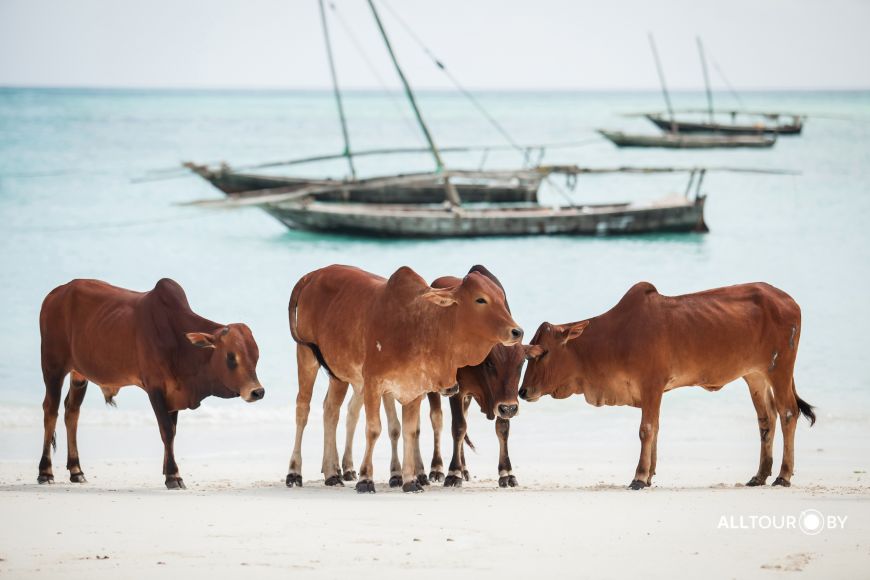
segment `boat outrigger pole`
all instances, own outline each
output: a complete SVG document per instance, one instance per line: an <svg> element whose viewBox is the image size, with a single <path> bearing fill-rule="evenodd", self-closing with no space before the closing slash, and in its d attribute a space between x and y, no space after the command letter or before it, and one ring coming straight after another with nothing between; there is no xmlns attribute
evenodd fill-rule
<svg viewBox="0 0 870 580"><path fill-rule="evenodd" d="M669 115L672 132L678 132L674 118L674 111L670 99L669 93L667 89L664 75L654 39L652 33L648 33L648 37L650 45L655 62L658 75L661 87Z"/></svg>
<svg viewBox="0 0 870 580"><path fill-rule="evenodd" d="M446 169L438 149L427 126L424 121L415 99L413 92L399 64L373 1L368 0L372 13L398 75L402 83L407 97L414 112L417 121L426 139L435 161L437 173L444 173ZM449 203L454 206L461 206L461 200L455 187L450 181L449 176L445 175L444 179L446 196Z"/></svg>
<svg viewBox="0 0 870 580"><path fill-rule="evenodd" d="M347 160L349 167L351 178L356 180L356 173L352 157L346 119L344 112L342 100L337 78L330 39L329 32L324 4L324 0L319 0L319 5L322 25L330 70L332 81L334 94L340 119L341 127L345 146L343 153Z"/></svg>
<svg viewBox="0 0 870 580"><path fill-rule="evenodd" d="M704 49L700 37L696 37L697 45L702 66L703 73L708 104L708 109L709 121L712 125L714 122L714 113L713 98L709 78Z"/></svg>

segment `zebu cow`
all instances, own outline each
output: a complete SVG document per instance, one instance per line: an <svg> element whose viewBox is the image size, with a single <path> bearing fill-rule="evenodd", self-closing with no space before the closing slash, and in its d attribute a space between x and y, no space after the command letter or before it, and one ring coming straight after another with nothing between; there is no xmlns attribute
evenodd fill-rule
<svg viewBox="0 0 870 580"><path fill-rule="evenodd" d="M460 368L457 372L459 392L450 397L451 419L451 431L453 438L453 452L448 474L445 478L440 447L441 434L443 429L443 414L440 393L427 393L430 409L430 420L433 428L434 448L430 473L427 479L419 445L415 451L415 462L418 482L423 486L433 482L444 482L445 486L459 487L469 476L465 463L464 442L470 443L466 436L467 427L466 414L472 398L489 420L495 419L495 428L500 446L498 469L500 487L517 486L517 478L513 475L508 451L509 419L518 413L517 395L522 367L529 346L496 344L481 364ZM392 398L388 396L383 400L388 419L392 453L390 486L402 485L401 464L398 458L398 444L400 425ZM353 438L363 398L355 391L348 405L347 436L342 468L346 480L354 479L352 452ZM432 282L433 288L450 288L458 286L463 280L447 275ZM479 265L471 268L470 272L477 272L489 278L505 293L500 281L484 267ZM342 483L338 477L327 479L327 485L336 485ZM324 465L328 465L325 448ZM505 297L505 306L510 310Z"/></svg>
<svg viewBox="0 0 870 580"><path fill-rule="evenodd" d="M335 265L307 274L297 283L291 294L289 313L291 335L296 342L299 379L296 414L296 439L286 480L287 486L301 485L301 440L308 416L314 381L319 368L323 366L330 376L330 386L324 406L325 449L330 452L323 466L328 482L340 482L342 475L334 438L339 409L349 385L362 392L366 411L366 450L356 489L360 492L374 492L372 457L373 447L381 432L380 405L383 395L394 397L402 406L402 429L404 441L403 491L423 490L415 475L415 451L419 434L420 401L427 392L455 393L457 368L481 363L494 344L514 345L521 341L522 331L507 311L501 289L488 278L476 272L469 273L457 287L446 289L432 288L409 267L399 268L388 280L353 267Z"/></svg>
<svg viewBox="0 0 870 580"><path fill-rule="evenodd" d="M180 285L169 279L161 279L150 292L137 292L113 286L99 280L74 280L53 290L44 300L40 314L42 368L46 390L44 402L44 445L39 467L39 483L53 482L50 447L54 442L54 433L64 378L71 373L71 386L65 401L65 421L68 439L68 468L72 482L85 482L78 455L76 434L80 408L89 381L99 385L107 403L113 404L113 398L123 386L137 385L147 392L157 419L165 450L163 471L167 489L185 488L175 460L173 446L179 409L196 409L203 399L212 395L223 398L241 397L250 403L262 399L265 393L256 376L258 347L249 328L243 324L224 325L202 318L193 312Z"/></svg>
<svg viewBox="0 0 870 580"><path fill-rule="evenodd" d="M532 354L519 396L532 402L547 394L559 399L582 393L591 405L630 405L642 408L640 458L630 489L650 487L656 466L656 445L662 394L677 387L698 385L712 392L741 376L747 382L757 414L762 444L758 472L746 484L752 486L764 485L772 470L772 450L777 412L783 429L783 458L780 472L773 485L789 486L794 468L794 435L799 412L815 423L813 407L797 396L793 375L800 335L801 316L799 306L786 293L765 283L743 284L675 297L661 296L653 285L643 282L634 285L612 310L588 320L560 325L542 324L531 342L541 350Z"/></svg>

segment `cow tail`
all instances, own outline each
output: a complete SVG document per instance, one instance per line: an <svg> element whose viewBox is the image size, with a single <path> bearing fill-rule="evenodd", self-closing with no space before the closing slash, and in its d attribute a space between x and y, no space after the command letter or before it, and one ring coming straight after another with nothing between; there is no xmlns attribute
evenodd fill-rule
<svg viewBox="0 0 870 580"><path fill-rule="evenodd" d="M464 438L465 443L471 450L476 452L476 448L475 446L467 434L466 434Z"/></svg>
<svg viewBox="0 0 870 580"><path fill-rule="evenodd" d="M802 399L797 395L794 379L792 379L792 386L794 393L798 406L800 413L809 421L811 426L816 422L816 416L814 412L815 407L811 405Z"/></svg>
<svg viewBox="0 0 870 580"><path fill-rule="evenodd" d="M307 285L309 281L308 276L305 276L297 282L292 291L288 308L289 322L291 336L296 343L307 347L311 350L320 366L332 377L334 375L324 358L319 346L315 343L303 340L298 334L297 321L297 310L299 298L303 290Z"/></svg>
<svg viewBox="0 0 870 580"><path fill-rule="evenodd" d="M52 434L51 444L53 451L56 452L57 450L56 431Z"/></svg>

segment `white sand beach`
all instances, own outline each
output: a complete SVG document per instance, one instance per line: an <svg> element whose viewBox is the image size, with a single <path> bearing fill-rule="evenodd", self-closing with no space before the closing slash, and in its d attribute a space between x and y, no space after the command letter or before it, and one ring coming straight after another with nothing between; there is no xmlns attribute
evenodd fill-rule
<svg viewBox="0 0 870 580"><path fill-rule="evenodd" d="M847 417L823 416L812 430L803 421L798 431L796 472L791 489L742 487L755 470L758 449L754 413L717 412L716 395L692 399L678 393L679 402L663 409L659 470L653 489L626 491L638 451L634 409L592 409L577 399L525 405L513 423L511 453L520 488L498 489L495 466L497 446L491 423L472 415L470 432L479 450L468 457L473 479L460 489L431 486L420 494L406 494L386 486L389 444L380 440L375 463L378 492L360 496L351 487L326 489L319 474L321 432L315 412L305 438L304 488L287 489L282 482L290 449L292 421L275 422L269 412L250 411L235 427L220 426L191 414L180 418L177 454L187 491L165 491L160 470L162 450L156 428L144 419L137 426L101 425L98 419L112 417L112 410L93 409L80 428L80 447L88 484L66 482L64 438L60 432L54 485L36 485L40 430L20 427L5 428L2 439L6 460L0 464L0 574L10 578L63 577L76 578L159 577L183 575L189 578L236 577L343 577L496 578L544 575L554 578L593 577L698 578L862 578L870 564L870 496L866 423ZM807 509L822 515L821 525L803 532ZM736 388L723 396L729 405L748 395ZM24 448L33 451L30 460L19 456Z"/></svg>

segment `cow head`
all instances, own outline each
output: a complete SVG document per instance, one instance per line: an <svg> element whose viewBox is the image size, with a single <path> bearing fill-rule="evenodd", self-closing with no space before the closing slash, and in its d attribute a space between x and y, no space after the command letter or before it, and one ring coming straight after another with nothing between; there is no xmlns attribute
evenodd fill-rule
<svg viewBox="0 0 870 580"><path fill-rule="evenodd" d="M265 391L259 382L256 373L259 351L251 331L245 324L238 323L229 325L212 334L201 332L191 332L186 334L187 339L195 346L208 351L208 372L212 383L218 385L215 395L224 398L240 396L247 402L254 402L264 398Z"/></svg>
<svg viewBox="0 0 870 580"><path fill-rule="evenodd" d="M518 413L518 390L522 367L529 349L536 348L526 345L505 346L500 344L494 346L482 364L460 368L457 377L464 390L474 396L481 403L481 409L491 421L497 416L503 419L510 419Z"/></svg>
<svg viewBox="0 0 870 580"><path fill-rule="evenodd" d="M523 335L523 331L511 316L502 287L491 273L481 266L474 266L458 285L445 288L431 288L423 294L423 298L443 308L454 308L456 324L454 331L459 338L457 342L481 347L479 352L467 353L473 364L480 364L493 345L500 344L508 346L519 344Z"/></svg>
<svg viewBox="0 0 870 580"><path fill-rule="evenodd" d="M591 321L585 321L561 325L552 325L545 322L540 326L531 342L528 357L529 361L519 394L522 399L529 401L535 401L546 394L558 399L565 398L573 393L572 377L575 365L569 350L570 343L581 335Z"/></svg>

